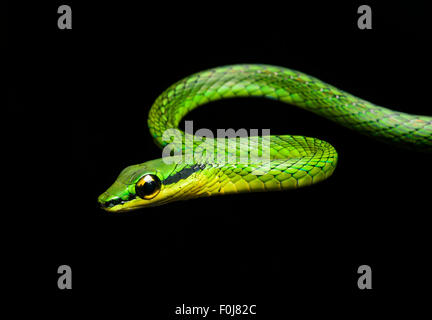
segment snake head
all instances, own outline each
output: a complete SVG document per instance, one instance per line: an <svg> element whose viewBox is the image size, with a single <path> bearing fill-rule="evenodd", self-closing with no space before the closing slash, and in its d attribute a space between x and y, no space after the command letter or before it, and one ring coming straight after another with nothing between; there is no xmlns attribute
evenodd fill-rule
<svg viewBox="0 0 432 320"><path fill-rule="evenodd" d="M115 212L135 210L146 207L157 206L174 201L188 199L198 197L204 194L196 191L205 184L206 176L199 174L205 167L205 165L185 164L182 161L182 157L173 156L169 162L165 158L153 160L140 164L130 166L124 169L117 178L115 182L102 194L98 198L99 205L106 211Z"/></svg>
<svg viewBox="0 0 432 320"><path fill-rule="evenodd" d="M157 159L140 164L130 166L124 169L119 175L114 183L102 194L98 198L99 205L105 210L111 212L128 211L146 207L158 205L166 202L166 195L167 189L162 183L175 167L175 164L167 164L161 159Z"/></svg>

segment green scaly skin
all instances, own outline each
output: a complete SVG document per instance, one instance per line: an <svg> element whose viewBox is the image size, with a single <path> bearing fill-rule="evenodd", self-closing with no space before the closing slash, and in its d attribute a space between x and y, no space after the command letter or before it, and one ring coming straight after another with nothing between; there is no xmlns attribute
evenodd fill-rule
<svg viewBox="0 0 432 320"><path fill-rule="evenodd" d="M211 101L237 97L264 97L279 100L312 112L361 133L383 141L427 152L432 151L432 117L406 114L381 107L351 95L308 75L282 67L263 65L234 65L215 68L192 75L172 85L156 99L150 111L148 121L150 132L158 146L162 148L169 143L161 138L166 129L177 128L183 117L192 110ZM188 164L183 161L181 156L173 156L171 164L167 164L161 159L154 160L128 167L122 171L112 186L98 198L106 211L123 211L164 204L169 202L199 197L234 193L281 190L301 187L313 184L328 178L334 171L337 161L337 152L329 143L315 138L285 135L270 137L270 169L257 175L251 172L260 168L261 164L243 164L233 161L222 163L198 151L201 141L201 137L191 145L183 143L171 144L176 155L194 150L194 164ZM162 183L159 194L150 200L143 200L135 194L135 183L146 174L156 175ZM246 150L240 147L229 147L225 154L241 156L250 151L245 138L233 138L241 146L246 146ZM226 141L206 139L206 143L221 143Z"/></svg>

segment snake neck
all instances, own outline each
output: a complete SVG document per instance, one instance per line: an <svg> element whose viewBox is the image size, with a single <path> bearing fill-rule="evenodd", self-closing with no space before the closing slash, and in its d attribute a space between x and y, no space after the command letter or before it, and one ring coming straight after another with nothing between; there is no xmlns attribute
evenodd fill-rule
<svg viewBox="0 0 432 320"><path fill-rule="evenodd" d="M201 146L195 146L193 158L188 158L181 155L172 157L177 161L175 169L163 182L164 186L170 189L172 196L177 200L206 196L220 195L234 193L269 191L277 191L304 187L324 180L332 174L337 164L337 152L329 143L318 139L301 136L270 136L268 142L268 154L265 153L265 146L261 147L262 153L257 157L250 157L249 138L223 139L208 139L206 147L212 146L209 150ZM222 152L216 152L210 156L213 144L226 143L227 149ZM260 137L259 144L264 143ZM223 157L219 157L222 153Z"/></svg>

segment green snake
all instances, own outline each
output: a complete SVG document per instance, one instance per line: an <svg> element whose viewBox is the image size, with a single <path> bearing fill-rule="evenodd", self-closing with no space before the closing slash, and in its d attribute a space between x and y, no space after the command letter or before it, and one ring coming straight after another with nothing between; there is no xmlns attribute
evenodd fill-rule
<svg viewBox="0 0 432 320"><path fill-rule="evenodd" d="M303 187L322 181L332 175L337 163L337 152L331 144L316 138L288 135L270 136L265 146L263 137L258 137L254 144L247 137L215 138L196 137L180 131L180 140L167 140L163 133L168 129L177 129L182 118L192 110L211 101L239 97L264 97L288 103L322 116L341 125L377 139L414 149L430 152L432 148L432 117L408 114L381 107L356 97L303 73L282 67L266 65L233 65L219 67L193 74L172 85L156 99L149 112L148 125L155 143L162 148L168 145L171 149L169 157L152 160L125 168L111 187L98 197L102 209L113 212L131 210L199 197L234 193L282 190ZM238 161L239 157L252 154L263 155L265 150L270 157L263 171L264 162ZM192 161L185 161L184 154L193 154ZM225 146L224 150L209 147L215 145ZM192 143L186 143L188 138L193 138Z"/></svg>

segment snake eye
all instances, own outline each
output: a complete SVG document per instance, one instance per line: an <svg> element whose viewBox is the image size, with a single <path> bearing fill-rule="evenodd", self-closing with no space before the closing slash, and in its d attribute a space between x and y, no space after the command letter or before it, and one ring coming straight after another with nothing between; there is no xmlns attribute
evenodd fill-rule
<svg viewBox="0 0 432 320"><path fill-rule="evenodd" d="M153 198L160 192L161 184L160 180L157 176L150 174L144 176L136 183L135 188L136 193L140 198L148 200Z"/></svg>

